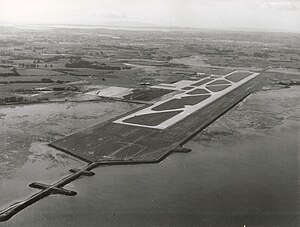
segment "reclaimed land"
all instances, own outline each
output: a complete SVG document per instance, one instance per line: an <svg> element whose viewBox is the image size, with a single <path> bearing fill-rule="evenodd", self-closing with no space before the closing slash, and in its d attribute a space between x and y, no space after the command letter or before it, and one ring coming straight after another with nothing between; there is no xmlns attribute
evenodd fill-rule
<svg viewBox="0 0 300 227"><path fill-rule="evenodd" d="M113 121L121 117L116 118L89 128L53 142L50 145L88 162L92 162L113 161L118 160L122 163L129 162L132 164L137 163L153 163L161 161L164 158L176 147L184 144L212 122L221 116L251 93L256 91L264 85L259 75L257 78L251 80L210 104L188 116L183 120L163 130L113 123ZM127 152L132 148L135 152ZM118 155L116 156L116 150Z"/></svg>

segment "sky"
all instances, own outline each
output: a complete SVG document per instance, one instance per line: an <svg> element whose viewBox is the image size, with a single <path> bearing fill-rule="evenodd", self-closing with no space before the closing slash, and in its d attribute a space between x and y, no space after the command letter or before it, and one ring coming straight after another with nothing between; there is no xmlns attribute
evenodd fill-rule
<svg viewBox="0 0 300 227"><path fill-rule="evenodd" d="M300 32L300 0L0 0L0 24L65 24L111 26L173 26L203 28L224 29L242 29L276 31L285 31Z"/></svg>

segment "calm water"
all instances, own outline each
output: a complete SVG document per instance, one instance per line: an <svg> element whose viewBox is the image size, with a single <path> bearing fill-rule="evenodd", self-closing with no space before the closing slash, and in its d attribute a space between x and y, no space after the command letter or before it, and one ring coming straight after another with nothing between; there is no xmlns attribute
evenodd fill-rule
<svg viewBox="0 0 300 227"><path fill-rule="evenodd" d="M129 111L137 106L133 104L105 102L86 102L82 103L60 103L11 106L0 106L0 196L0 208L10 204L12 200L23 198L36 191L26 186L33 181L53 182L66 174L68 169L84 164L78 160L48 146L48 143L69 134Z"/></svg>
<svg viewBox="0 0 300 227"><path fill-rule="evenodd" d="M193 150L187 154L173 154L160 163L153 165L119 166L103 167L94 170L95 176L82 178L70 184L66 188L77 191L79 195L74 197L52 196L42 200L17 215L2 226L245 226L299 226L299 166L299 152L300 112L299 87L287 90L262 92L251 96L243 103L216 122L186 145ZM2 197L3 191L8 198L20 198L36 191L25 187L28 182L36 181L51 182L67 173L68 168L84 165L74 159L48 148L44 142L31 143L29 159L18 167L15 172L1 181L1 203L10 201ZM9 187L11 184L19 186L22 190Z"/></svg>

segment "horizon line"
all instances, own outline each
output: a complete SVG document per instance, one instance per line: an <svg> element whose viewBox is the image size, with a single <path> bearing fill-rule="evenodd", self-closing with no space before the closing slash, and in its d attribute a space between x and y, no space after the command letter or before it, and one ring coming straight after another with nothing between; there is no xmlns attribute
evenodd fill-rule
<svg viewBox="0 0 300 227"><path fill-rule="evenodd" d="M57 23L51 24L52 23L35 24L29 23L31 24L11 23L1 23L0 21L0 26L24 27L29 26L34 27L38 27L67 28L69 27L74 28L79 28L83 29L88 28L102 28L109 29L132 30L154 30L167 29L171 29L175 31L189 30L194 31L201 30L222 31L231 32L229 31L236 32L249 32L272 33L289 33L300 34L300 31L294 30L269 29L261 28L239 27L226 27L222 28L214 27L198 27L182 26L160 25L153 25L153 24L137 26L138 25L121 25L87 24L64 23L58 24Z"/></svg>

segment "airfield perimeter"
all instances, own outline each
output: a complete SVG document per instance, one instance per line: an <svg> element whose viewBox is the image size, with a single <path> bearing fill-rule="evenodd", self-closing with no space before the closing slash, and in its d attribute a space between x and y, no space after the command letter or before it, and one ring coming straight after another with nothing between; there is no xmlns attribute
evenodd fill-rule
<svg viewBox="0 0 300 227"><path fill-rule="evenodd" d="M99 124L56 141L50 144L52 146L88 162L103 162L110 161L124 163L153 163L161 161L165 156L174 151L180 151L176 147L181 146L190 139L198 132L207 126L231 108L248 95L262 86L258 74L247 71L236 71L223 76L209 76L198 81L180 81L176 84L172 85L162 84L161 88L168 89L181 90L182 93L171 98L133 111L124 115L103 123Z"/></svg>

